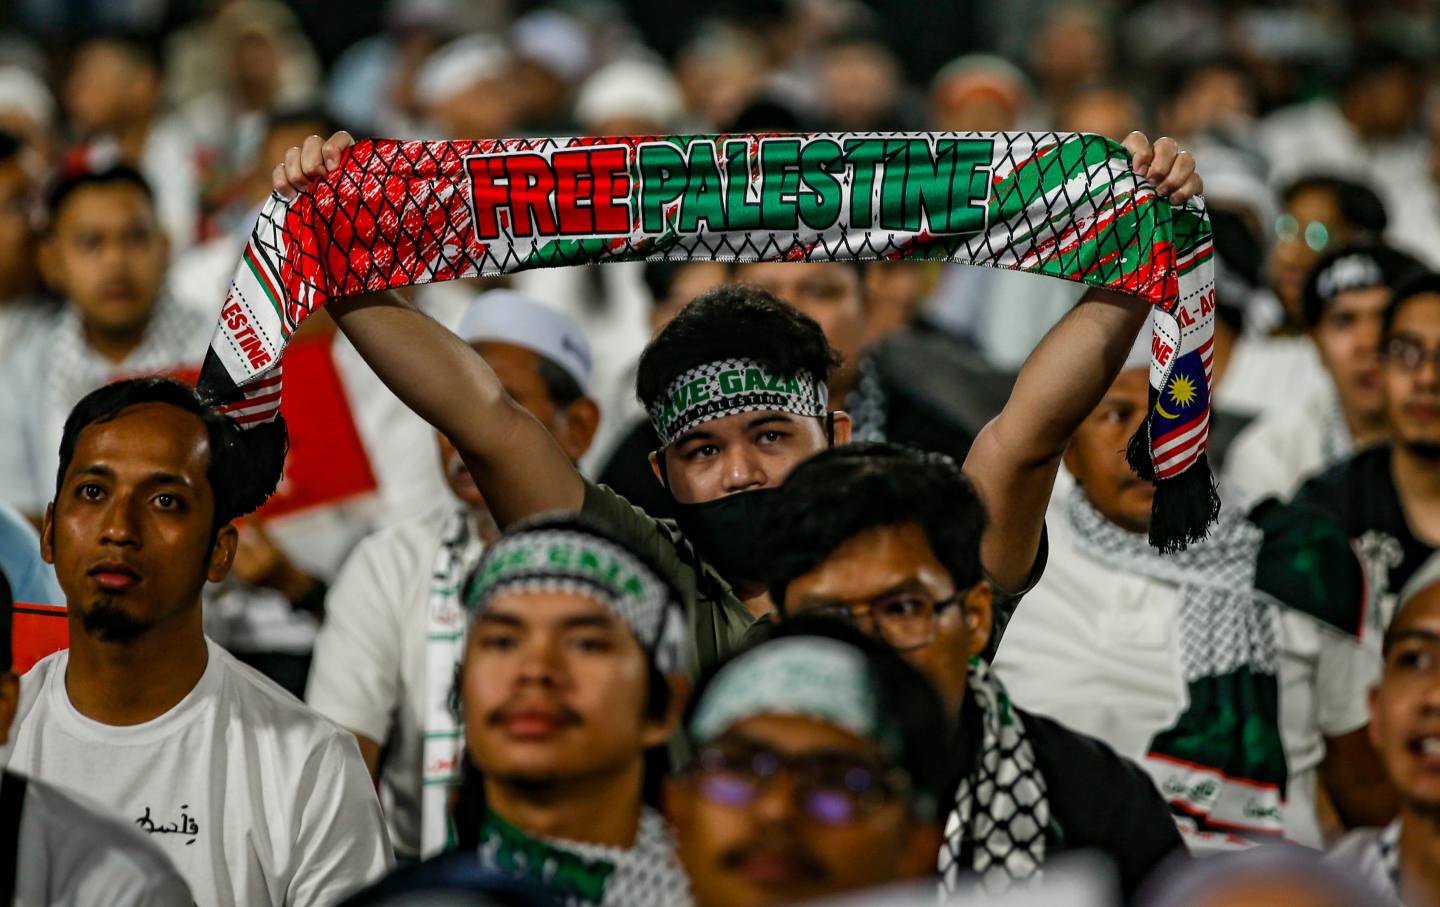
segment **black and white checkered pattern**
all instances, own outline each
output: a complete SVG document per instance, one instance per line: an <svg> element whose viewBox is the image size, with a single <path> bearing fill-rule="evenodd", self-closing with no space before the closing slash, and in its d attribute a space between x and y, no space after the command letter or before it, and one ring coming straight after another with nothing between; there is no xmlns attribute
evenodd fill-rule
<svg viewBox="0 0 1440 907"><path fill-rule="evenodd" d="M704 422L746 412L770 410L823 418L828 413L828 388L824 382L805 375L796 376L797 392L754 389L727 393L720 381L721 372L756 370L769 379L775 378L757 361L746 359L727 359L708 363L692 368L674 379L648 414L663 447L668 447L683 435ZM701 383L702 393L698 395L686 394L681 390L697 381ZM685 401L681 406L673 405L678 398Z"/></svg>

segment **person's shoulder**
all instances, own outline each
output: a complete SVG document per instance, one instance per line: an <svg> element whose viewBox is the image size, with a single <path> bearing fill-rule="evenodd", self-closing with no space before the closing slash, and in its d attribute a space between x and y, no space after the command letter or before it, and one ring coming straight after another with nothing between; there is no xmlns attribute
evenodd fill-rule
<svg viewBox="0 0 1440 907"><path fill-rule="evenodd" d="M74 854L75 858L65 862L74 870L83 872L82 867L96 868L100 854L104 856L105 872L118 887L127 888L136 883L157 887L167 884L184 887L170 860L130 822L57 787L35 779L26 778L22 819L26 836L34 835L49 843L48 852L60 849ZM65 884L72 884L77 880L67 877Z"/></svg>
<svg viewBox="0 0 1440 907"><path fill-rule="evenodd" d="M235 719L248 732L269 737L277 746L293 752L318 752L348 740L353 742L353 735L308 706L282 687L255 669L243 663L221 647L210 642L210 656L221 659L224 676L224 695Z"/></svg>
<svg viewBox="0 0 1440 907"><path fill-rule="evenodd" d="M446 503L382 527L366 535L357 543L350 556L349 560L402 560L420 558L440 543L449 519L456 510L456 506Z"/></svg>
<svg viewBox="0 0 1440 907"><path fill-rule="evenodd" d="M1334 504L1359 490L1377 476L1383 478L1388 472L1390 451L1389 446L1381 445L1364 449L1308 479L1300 488L1295 497L1295 501L1326 509L1332 509ZM1326 502L1330 502L1332 506L1327 508Z"/></svg>
<svg viewBox="0 0 1440 907"><path fill-rule="evenodd" d="M1110 774L1145 780L1144 772L1132 761L1121 756L1105 742L1095 737L1074 730L1051 718L1017 708L1028 734L1031 738L1043 769L1046 764L1061 768L1060 775L1096 779ZM1145 785L1151 784L1146 778Z"/></svg>

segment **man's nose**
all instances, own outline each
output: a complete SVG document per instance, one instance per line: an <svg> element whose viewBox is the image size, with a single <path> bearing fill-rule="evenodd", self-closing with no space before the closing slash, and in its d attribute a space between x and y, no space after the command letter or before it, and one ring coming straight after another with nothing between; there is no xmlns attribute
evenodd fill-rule
<svg viewBox="0 0 1440 907"><path fill-rule="evenodd" d="M764 468L752 448L747 444L732 445L725 455L724 490L729 493L765 487L767 478Z"/></svg>
<svg viewBox="0 0 1440 907"><path fill-rule="evenodd" d="M135 501L127 495L117 495L112 497L103 514L101 525L101 542L105 544L134 547L138 547L140 540L137 516L135 512Z"/></svg>
<svg viewBox="0 0 1440 907"><path fill-rule="evenodd" d="M795 783L788 772L781 771L769 779L761 788L751 807L752 813L757 821L774 825L782 825L792 823L798 816L797 791Z"/></svg>

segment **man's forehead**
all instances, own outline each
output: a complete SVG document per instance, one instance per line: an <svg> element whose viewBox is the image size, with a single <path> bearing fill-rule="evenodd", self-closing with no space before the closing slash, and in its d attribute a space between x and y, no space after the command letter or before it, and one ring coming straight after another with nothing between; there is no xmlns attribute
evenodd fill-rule
<svg viewBox="0 0 1440 907"><path fill-rule="evenodd" d="M732 743L762 746L784 755L804 755L816 752L843 753L870 756L883 752L877 743L824 720L804 715L767 713L749 716L736 722L719 739Z"/></svg>
<svg viewBox="0 0 1440 907"><path fill-rule="evenodd" d="M1432 633L1440 637L1440 582L1436 582L1418 592L1405 601L1394 618L1389 632L1393 637L1409 631Z"/></svg>
<svg viewBox="0 0 1440 907"><path fill-rule="evenodd" d="M168 470L196 469L203 475L209 459L209 435L204 422L198 415L161 403L144 403L125 408L112 418L87 425L77 437L72 469L103 460L109 465L162 466Z"/></svg>
<svg viewBox="0 0 1440 907"><path fill-rule="evenodd" d="M761 283L782 283L789 284L803 281L824 280L845 281L858 274L854 265L838 262L755 262L738 265L736 271L737 277L743 281Z"/></svg>
<svg viewBox="0 0 1440 907"><path fill-rule="evenodd" d="M952 578L934 552L927 534L917 522L869 527L849 537L805 574L791 581L786 597L797 596L797 604L806 596L833 598L853 598L913 587L933 588L949 584Z"/></svg>
<svg viewBox="0 0 1440 907"><path fill-rule="evenodd" d="M1400 308L1396 311L1391 331L1392 335L1409 334L1420 336L1432 336L1440 333L1440 293L1422 293L1398 302Z"/></svg>
<svg viewBox="0 0 1440 907"><path fill-rule="evenodd" d="M753 428L784 424L800 424L805 418L789 412L777 410L756 410L722 416L704 421L677 439L676 443L682 443L694 436L715 435L747 431Z"/></svg>

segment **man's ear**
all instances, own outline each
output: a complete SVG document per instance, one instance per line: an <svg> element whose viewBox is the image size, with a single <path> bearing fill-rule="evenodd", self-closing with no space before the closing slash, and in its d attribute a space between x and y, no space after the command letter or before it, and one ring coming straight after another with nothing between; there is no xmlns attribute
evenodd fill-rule
<svg viewBox="0 0 1440 907"><path fill-rule="evenodd" d="M968 654L972 656L977 655L984 651L988 646L992 630L993 610L993 593L989 582L983 579L967 591L961 604L969 640Z"/></svg>
<svg viewBox="0 0 1440 907"><path fill-rule="evenodd" d="M657 481L664 487L665 481L661 467L659 457L664 456L664 449L657 451L652 451L648 456L648 460L653 473Z"/></svg>
<svg viewBox="0 0 1440 907"><path fill-rule="evenodd" d="M35 258L37 269L44 282L52 289L64 295L63 283L60 279L61 271L55 237L51 230L45 230L35 247Z"/></svg>
<svg viewBox="0 0 1440 907"><path fill-rule="evenodd" d="M853 420L848 413L841 411L835 411L830 414L833 428L833 444L837 446L847 444L851 441L853 425Z"/></svg>
<svg viewBox="0 0 1440 907"><path fill-rule="evenodd" d="M578 461L589 450L599 426L601 417L599 405L590 397L581 397L570 404L564 411L564 436L561 440L561 444L568 456L574 461Z"/></svg>
<svg viewBox="0 0 1440 907"><path fill-rule="evenodd" d="M669 741L678 731L690 694L690 684L687 678L681 675L672 675L665 678L669 689L669 698L665 716L661 718L647 717L642 738L645 748L663 745Z"/></svg>
<svg viewBox="0 0 1440 907"><path fill-rule="evenodd" d="M689 827L689 821L694 804L695 792L689 779L683 776L671 775L664 780L661 792L661 805L662 811L678 838L683 837Z"/></svg>
<svg viewBox="0 0 1440 907"><path fill-rule="evenodd" d="M238 543L238 531L233 522L227 524L219 530L209 558L206 577L208 581L217 583L223 581L229 573L235 556Z"/></svg>
<svg viewBox="0 0 1440 907"><path fill-rule="evenodd" d="M8 744L15 716L18 710L19 688L19 678L11 671L6 671L0 678L0 745Z"/></svg>
<svg viewBox="0 0 1440 907"><path fill-rule="evenodd" d="M54 556L54 501L47 504L41 528L40 539L40 548L42 559L45 563L53 565L55 563Z"/></svg>

